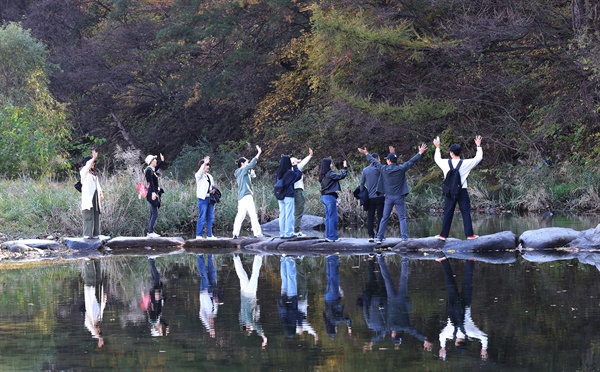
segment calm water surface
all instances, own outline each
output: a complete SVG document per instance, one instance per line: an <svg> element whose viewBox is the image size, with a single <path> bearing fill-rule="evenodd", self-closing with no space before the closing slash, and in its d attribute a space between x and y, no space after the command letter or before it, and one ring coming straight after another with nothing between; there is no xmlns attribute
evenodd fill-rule
<svg viewBox="0 0 600 372"><path fill-rule="evenodd" d="M302 257L175 254L153 258L115 256L14 269L0 269L0 365L2 370L198 370L204 368L230 370L343 370L359 371L404 370L521 370L526 371L599 370L600 364L600 274L597 256L547 252L524 255L509 252L495 256L495 264L479 256L476 261L450 258L440 263L425 255L343 256ZM487 225L493 231L526 229L536 221L511 218L502 221L490 219L477 227L481 233ZM550 223L581 229L597 226L594 216L556 220ZM414 231L426 232L437 227L412 225Z"/></svg>

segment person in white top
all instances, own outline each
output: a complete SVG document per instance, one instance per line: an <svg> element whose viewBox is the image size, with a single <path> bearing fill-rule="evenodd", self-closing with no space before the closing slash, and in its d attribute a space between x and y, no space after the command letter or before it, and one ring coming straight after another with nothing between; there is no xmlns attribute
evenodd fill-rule
<svg viewBox="0 0 600 372"><path fill-rule="evenodd" d="M475 144L477 145L477 149L475 157L470 159L463 159L459 171L461 182L461 188L457 200L446 196L445 198L443 222L441 233L435 238L445 241L449 234L456 205L458 203L461 213L463 221L465 235L467 239L475 239L479 236L474 234L472 224L470 199L467 190L467 178L470 172L476 165L480 163L483 157L483 152L481 146L482 137L478 135L475 139ZM450 161L453 167L455 169L461 160L460 155L462 150L460 144L452 144L449 149L450 159L442 159L440 149L440 139L438 137L432 141L436 148L434 157L435 163L442 169L445 179L450 169Z"/></svg>
<svg viewBox="0 0 600 372"><path fill-rule="evenodd" d="M100 232L100 201L104 201L104 195L95 171L95 162L99 154L92 149L92 156L88 156L84 158L84 165L80 171L80 175L82 187L81 192L81 207L83 218L83 232L84 238L93 239L98 239Z"/></svg>
<svg viewBox="0 0 600 372"><path fill-rule="evenodd" d="M303 194L304 188L304 181L303 176L300 180L294 183L294 189L295 193L294 198L294 232L296 236L301 237L306 235L300 231L301 227L301 222L304 210L305 202L305 198ZM298 170L302 171L305 166L311 159L313 155L313 150L309 147L309 155L304 158L300 161L294 157L291 158L292 165L297 164Z"/></svg>
<svg viewBox="0 0 600 372"><path fill-rule="evenodd" d="M216 239L212 233L212 227L214 220L214 204L210 202L210 194L215 192L215 186L213 177L208 173L210 168L210 156L206 156L198 163L199 169L195 174L195 178L197 187L196 194L197 194L198 216L196 230L196 239L202 239L204 227L206 226L207 235L207 239Z"/></svg>

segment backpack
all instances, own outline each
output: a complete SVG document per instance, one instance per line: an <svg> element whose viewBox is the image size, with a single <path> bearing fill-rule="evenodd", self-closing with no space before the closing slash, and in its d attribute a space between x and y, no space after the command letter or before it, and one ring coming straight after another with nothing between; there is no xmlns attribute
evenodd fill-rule
<svg viewBox="0 0 600 372"><path fill-rule="evenodd" d="M145 182L140 181L140 182L137 183L136 188L136 189L138 193L138 197L140 200L143 196L145 199L146 195L147 197L148 189L146 185Z"/></svg>
<svg viewBox="0 0 600 372"><path fill-rule="evenodd" d="M278 200L282 200L285 198L286 188L283 182L283 179L277 179L273 189L274 194L277 199Z"/></svg>
<svg viewBox="0 0 600 372"><path fill-rule="evenodd" d="M462 188L462 184L460 175L459 170L462 163L462 160L459 161L456 168L454 168L450 159L448 160L450 169L446 175L443 186L443 194L448 198L453 200L457 200L460 194L460 189Z"/></svg>
<svg viewBox="0 0 600 372"><path fill-rule="evenodd" d="M77 191L81 193L82 191L82 184L80 178L74 185L74 187Z"/></svg>

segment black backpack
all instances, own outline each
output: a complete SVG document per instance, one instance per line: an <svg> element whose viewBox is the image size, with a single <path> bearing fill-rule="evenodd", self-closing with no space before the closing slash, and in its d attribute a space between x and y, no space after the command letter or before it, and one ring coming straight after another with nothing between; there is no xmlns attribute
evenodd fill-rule
<svg viewBox="0 0 600 372"><path fill-rule="evenodd" d="M443 186L443 194L448 198L455 200L459 199L460 189L462 188L462 184L460 175L459 170L462 163L462 158L458 163L456 168L454 168L450 159L448 160L450 169L446 175Z"/></svg>
<svg viewBox="0 0 600 372"><path fill-rule="evenodd" d="M283 182L283 179L276 179L276 182L274 186L273 191L275 196L278 200L282 200L285 198L286 188Z"/></svg>

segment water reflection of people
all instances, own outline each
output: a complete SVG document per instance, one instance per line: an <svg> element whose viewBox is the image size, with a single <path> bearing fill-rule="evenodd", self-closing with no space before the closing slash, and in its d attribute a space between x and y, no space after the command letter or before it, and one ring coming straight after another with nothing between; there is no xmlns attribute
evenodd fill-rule
<svg viewBox="0 0 600 372"><path fill-rule="evenodd" d="M306 278L301 271L300 265L297 265L294 258L288 256L280 258L280 272L282 284L281 287L281 294L278 303L278 307L280 318L282 322L286 336L300 335L306 332L314 337L315 344L319 339L316 332L307 320L307 315L308 305L307 296L308 292L306 282Z"/></svg>
<svg viewBox="0 0 600 372"><path fill-rule="evenodd" d="M90 260L86 260L84 264L83 274L84 286L85 316L84 326L90 331L93 338L98 339L97 346L100 349L104 344L101 328L103 314L107 301L107 295L104 291L104 287L102 282L101 263L97 258Z"/></svg>
<svg viewBox="0 0 600 372"><path fill-rule="evenodd" d="M344 306L341 302L342 292L340 288L339 256L335 255L328 255L326 258L326 266L327 284L324 296L325 304L323 315L327 334L332 338L337 334L337 327L340 322L345 322L347 326L348 332L350 335L352 330L350 318L346 315L344 315Z"/></svg>
<svg viewBox="0 0 600 372"><path fill-rule="evenodd" d="M215 333L214 318L217 316L219 301L216 287L217 283L216 271L212 254L207 254L207 261L205 265L204 255L199 254L197 255L198 269L200 276L200 289L199 296L200 304L199 317L210 336L210 337L215 338Z"/></svg>
<svg viewBox="0 0 600 372"><path fill-rule="evenodd" d="M408 286L409 260L404 257L401 260L401 270L399 283L397 289L395 289L385 261L385 257L379 254L378 258L381 274L385 283L387 298L387 324L395 349L399 349L399 347L402 342L401 334L404 332L416 338L422 343L425 350L431 351L433 345L423 334L410 324L410 316L412 309L412 303L408 296Z"/></svg>
<svg viewBox="0 0 600 372"><path fill-rule="evenodd" d="M373 346L384 339L387 333L387 326L386 322L387 316L387 302L385 286L382 279L381 272L376 270L374 257L370 257L367 261L368 279L363 294L358 300L358 305L362 307L366 324L375 334L368 343L367 341L362 349L367 350L372 350Z"/></svg>
<svg viewBox="0 0 600 372"><path fill-rule="evenodd" d="M239 318L243 330L249 335L254 331L262 338L262 347L265 348L267 344L267 339L262 328L259 323L260 317L260 307L257 300L258 279L262 263L262 256L258 255L254 256L251 276L249 278L238 255L234 255L233 259L235 270L240 282L240 296L241 302Z"/></svg>
<svg viewBox="0 0 600 372"><path fill-rule="evenodd" d="M477 339L482 343L482 347L480 355L482 360L487 360L487 353L488 339L487 335L476 326L473 321L471 315L471 310L474 264L474 259L465 260L465 269L461 293L459 293L451 266L445 256L437 260L443 267L447 293L447 314L448 318L447 323L440 333L439 338L441 347L439 353L440 358L446 360L446 344L447 340L453 340L456 347L464 347L467 340Z"/></svg>
<svg viewBox="0 0 600 372"><path fill-rule="evenodd" d="M147 294L142 292L142 304L141 302L142 309L146 311L150 324L151 335L154 337L164 336L168 335L170 330L167 322L162 315L162 311L164 303L163 286L160 275L156 267L155 259L153 257L149 257L149 261L152 278L152 286Z"/></svg>

